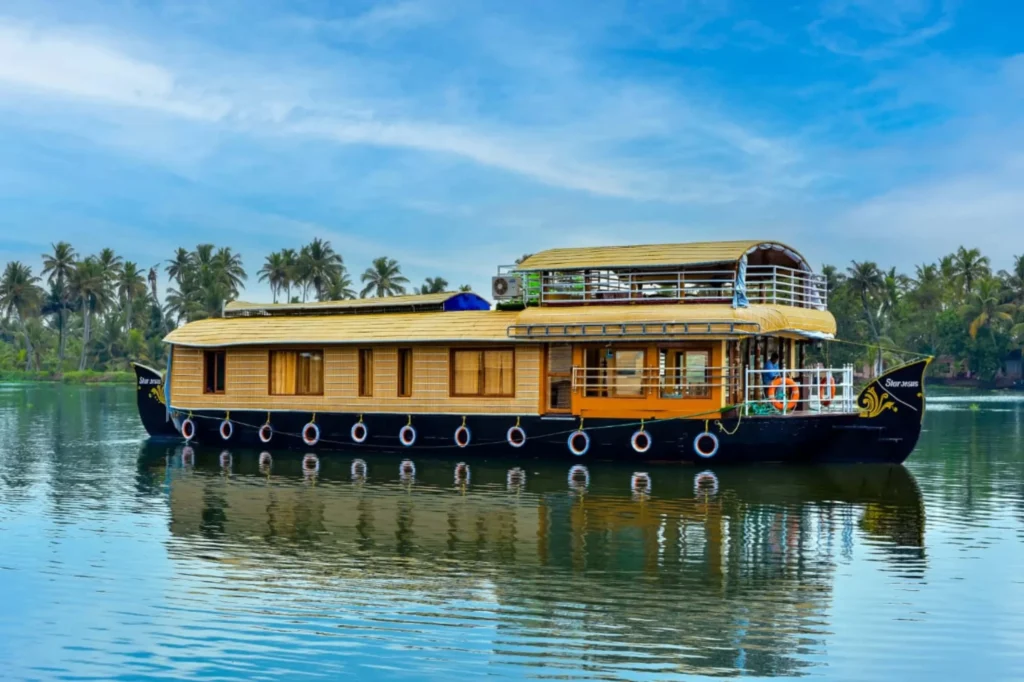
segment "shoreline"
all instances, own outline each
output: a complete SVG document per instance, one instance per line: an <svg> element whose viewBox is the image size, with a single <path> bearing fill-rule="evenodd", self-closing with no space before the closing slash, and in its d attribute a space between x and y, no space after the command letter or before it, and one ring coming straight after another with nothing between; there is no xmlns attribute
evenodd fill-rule
<svg viewBox="0 0 1024 682"><path fill-rule="evenodd" d="M103 384L130 385L135 383L135 376L133 372L127 371L96 371L92 370L63 372L63 373L40 371L7 370L0 372L0 383L9 384L71 384L75 385L94 384Z"/></svg>

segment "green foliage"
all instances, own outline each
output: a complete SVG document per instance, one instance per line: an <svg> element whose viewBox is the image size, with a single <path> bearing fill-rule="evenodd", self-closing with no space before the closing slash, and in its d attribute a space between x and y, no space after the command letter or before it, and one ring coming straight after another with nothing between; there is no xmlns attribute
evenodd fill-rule
<svg viewBox="0 0 1024 682"><path fill-rule="evenodd" d="M201 243L192 250L180 247L163 266L172 283L162 302L158 299L156 266L145 271L107 247L95 255L79 255L68 242L57 242L42 258L41 278L34 275L30 267L16 261L8 263L0 279L0 381L132 381L131 362L136 361L160 368L166 364L167 348L162 339L178 324L222 315L225 304L238 298L248 277L240 256L230 248ZM356 298L355 288L341 256L328 241L317 238L298 250L285 248L269 255L257 274L260 281L269 284L275 301L305 302L312 297L320 301ZM367 286L362 295L389 296L404 293L408 281L396 260L382 256L361 277ZM448 281L440 277L426 279L424 290L447 291Z"/></svg>
<svg viewBox="0 0 1024 682"><path fill-rule="evenodd" d="M283 290L285 302L307 302L311 294L319 301L350 299L355 297L351 279L344 265L342 256L336 252L328 241L315 238L311 243L302 247L298 253L293 249L283 249L268 255L258 274L259 281L265 282L270 286L274 303L278 303L278 298ZM292 297L292 287L296 287L301 294L298 301Z"/></svg>
<svg viewBox="0 0 1024 682"><path fill-rule="evenodd" d="M9 383L32 382L44 381L77 384L108 383L131 384L135 383L135 376L133 372L124 371L118 372L104 372L92 370L81 371L71 371L60 374L44 371L0 370L0 382Z"/></svg>
<svg viewBox="0 0 1024 682"><path fill-rule="evenodd" d="M137 361L160 368L166 364L167 350L161 339L177 324L222 315L225 304L238 298L248 277L240 256L230 248L201 243L192 250L180 247L164 265L171 282L162 305L157 296L155 268L145 275L135 262L125 261L111 249L81 257L69 243L59 242L44 256L40 277L20 261L7 263L0 277L0 380L131 381L130 362ZM822 270L829 291L829 308L837 320L837 337L853 344L825 344L811 351L810 360L873 367L899 360L887 349L894 347L950 358L957 369L988 379L994 378L1008 352L1024 346L1024 256L1016 256L1012 270L992 274L988 259L975 249L962 248L935 263L919 265L913 278L870 262L853 262L845 271L827 264ZM354 299L356 292L342 257L327 240L315 239L298 250L286 248L268 255L257 277L270 286L275 300L293 301ZM361 275L361 296L392 296L406 293L409 282L395 259L380 256ZM427 293L449 291L449 282L440 276L428 278L412 291ZM523 305L503 304L500 309L518 309Z"/></svg>
<svg viewBox="0 0 1024 682"><path fill-rule="evenodd" d="M405 285L409 283L408 279L401 274L401 268L396 260L383 256L373 260L372 266L366 269L360 279L367 285L360 291L360 298L369 296L382 297L401 295L406 293Z"/></svg>
<svg viewBox="0 0 1024 682"><path fill-rule="evenodd" d="M428 277L419 289L418 293L423 294L432 294L443 293L448 290L448 281L441 277Z"/></svg>
<svg viewBox="0 0 1024 682"><path fill-rule="evenodd" d="M977 250L960 247L957 252L943 258L937 263L917 266L914 278L891 270L883 271L873 262L853 262L844 275L835 267L826 265L823 269L829 291L829 308L837 320L838 338L864 345L830 344L828 351L832 365L852 362L859 366L873 366L877 371L883 364L893 361L883 349L891 346L951 359L956 369L990 381L996 376L1009 352L1024 345L1024 256L1016 257L1014 271L992 274L988 259ZM813 359L821 359L826 351L818 350Z"/></svg>

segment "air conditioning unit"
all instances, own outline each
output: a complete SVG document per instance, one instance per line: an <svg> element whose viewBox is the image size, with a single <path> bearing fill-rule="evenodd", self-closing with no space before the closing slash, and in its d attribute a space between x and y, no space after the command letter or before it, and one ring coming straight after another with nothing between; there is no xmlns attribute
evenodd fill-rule
<svg viewBox="0 0 1024 682"><path fill-rule="evenodd" d="M521 286L518 277L511 275L499 275L492 277L492 295L494 299L499 300L520 298L522 294Z"/></svg>

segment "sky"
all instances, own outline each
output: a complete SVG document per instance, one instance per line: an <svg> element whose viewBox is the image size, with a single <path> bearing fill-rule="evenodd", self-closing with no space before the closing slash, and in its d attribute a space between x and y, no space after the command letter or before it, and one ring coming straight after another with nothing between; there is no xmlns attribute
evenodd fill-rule
<svg viewBox="0 0 1024 682"><path fill-rule="evenodd" d="M486 293L497 266L547 247L759 238L787 241L816 265L868 259L909 271L962 245L981 248L1002 269L1024 250L1024 3L944 0L794 0L556 1L402 0L377 3L336 0L74 0L0 0L0 263L17 258L37 268L52 241L67 240L83 255L110 246L145 269L169 259L176 247L210 242L240 251L251 278L243 299L268 300L270 291L254 277L267 253L322 237L341 253L355 278L378 256L396 257L414 284L435 275Z"/></svg>

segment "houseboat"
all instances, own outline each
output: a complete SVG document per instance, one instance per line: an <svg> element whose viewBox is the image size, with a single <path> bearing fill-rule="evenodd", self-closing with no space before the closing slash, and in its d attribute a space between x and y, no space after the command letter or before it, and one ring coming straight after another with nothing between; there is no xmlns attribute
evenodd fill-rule
<svg viewBox="0 0 1024 682"><path fill-rule="evenodd" d="M465 458L506 455L601 460L752 462L903 462L917 442L924 410L924 359L892 369L855 393L852 367L808 366L809 346L833 339L837 324L827 308L827 283L794 248L770 240L551 249L498 269L491 292L498 306L471 292L290 304L228 303L221 318L196 321L172 331L165 340L171 347L166 375L138 365L139 406L144 425L151 434L174 433L190 442L249 447L323 450L458 453Z"/></svg>

